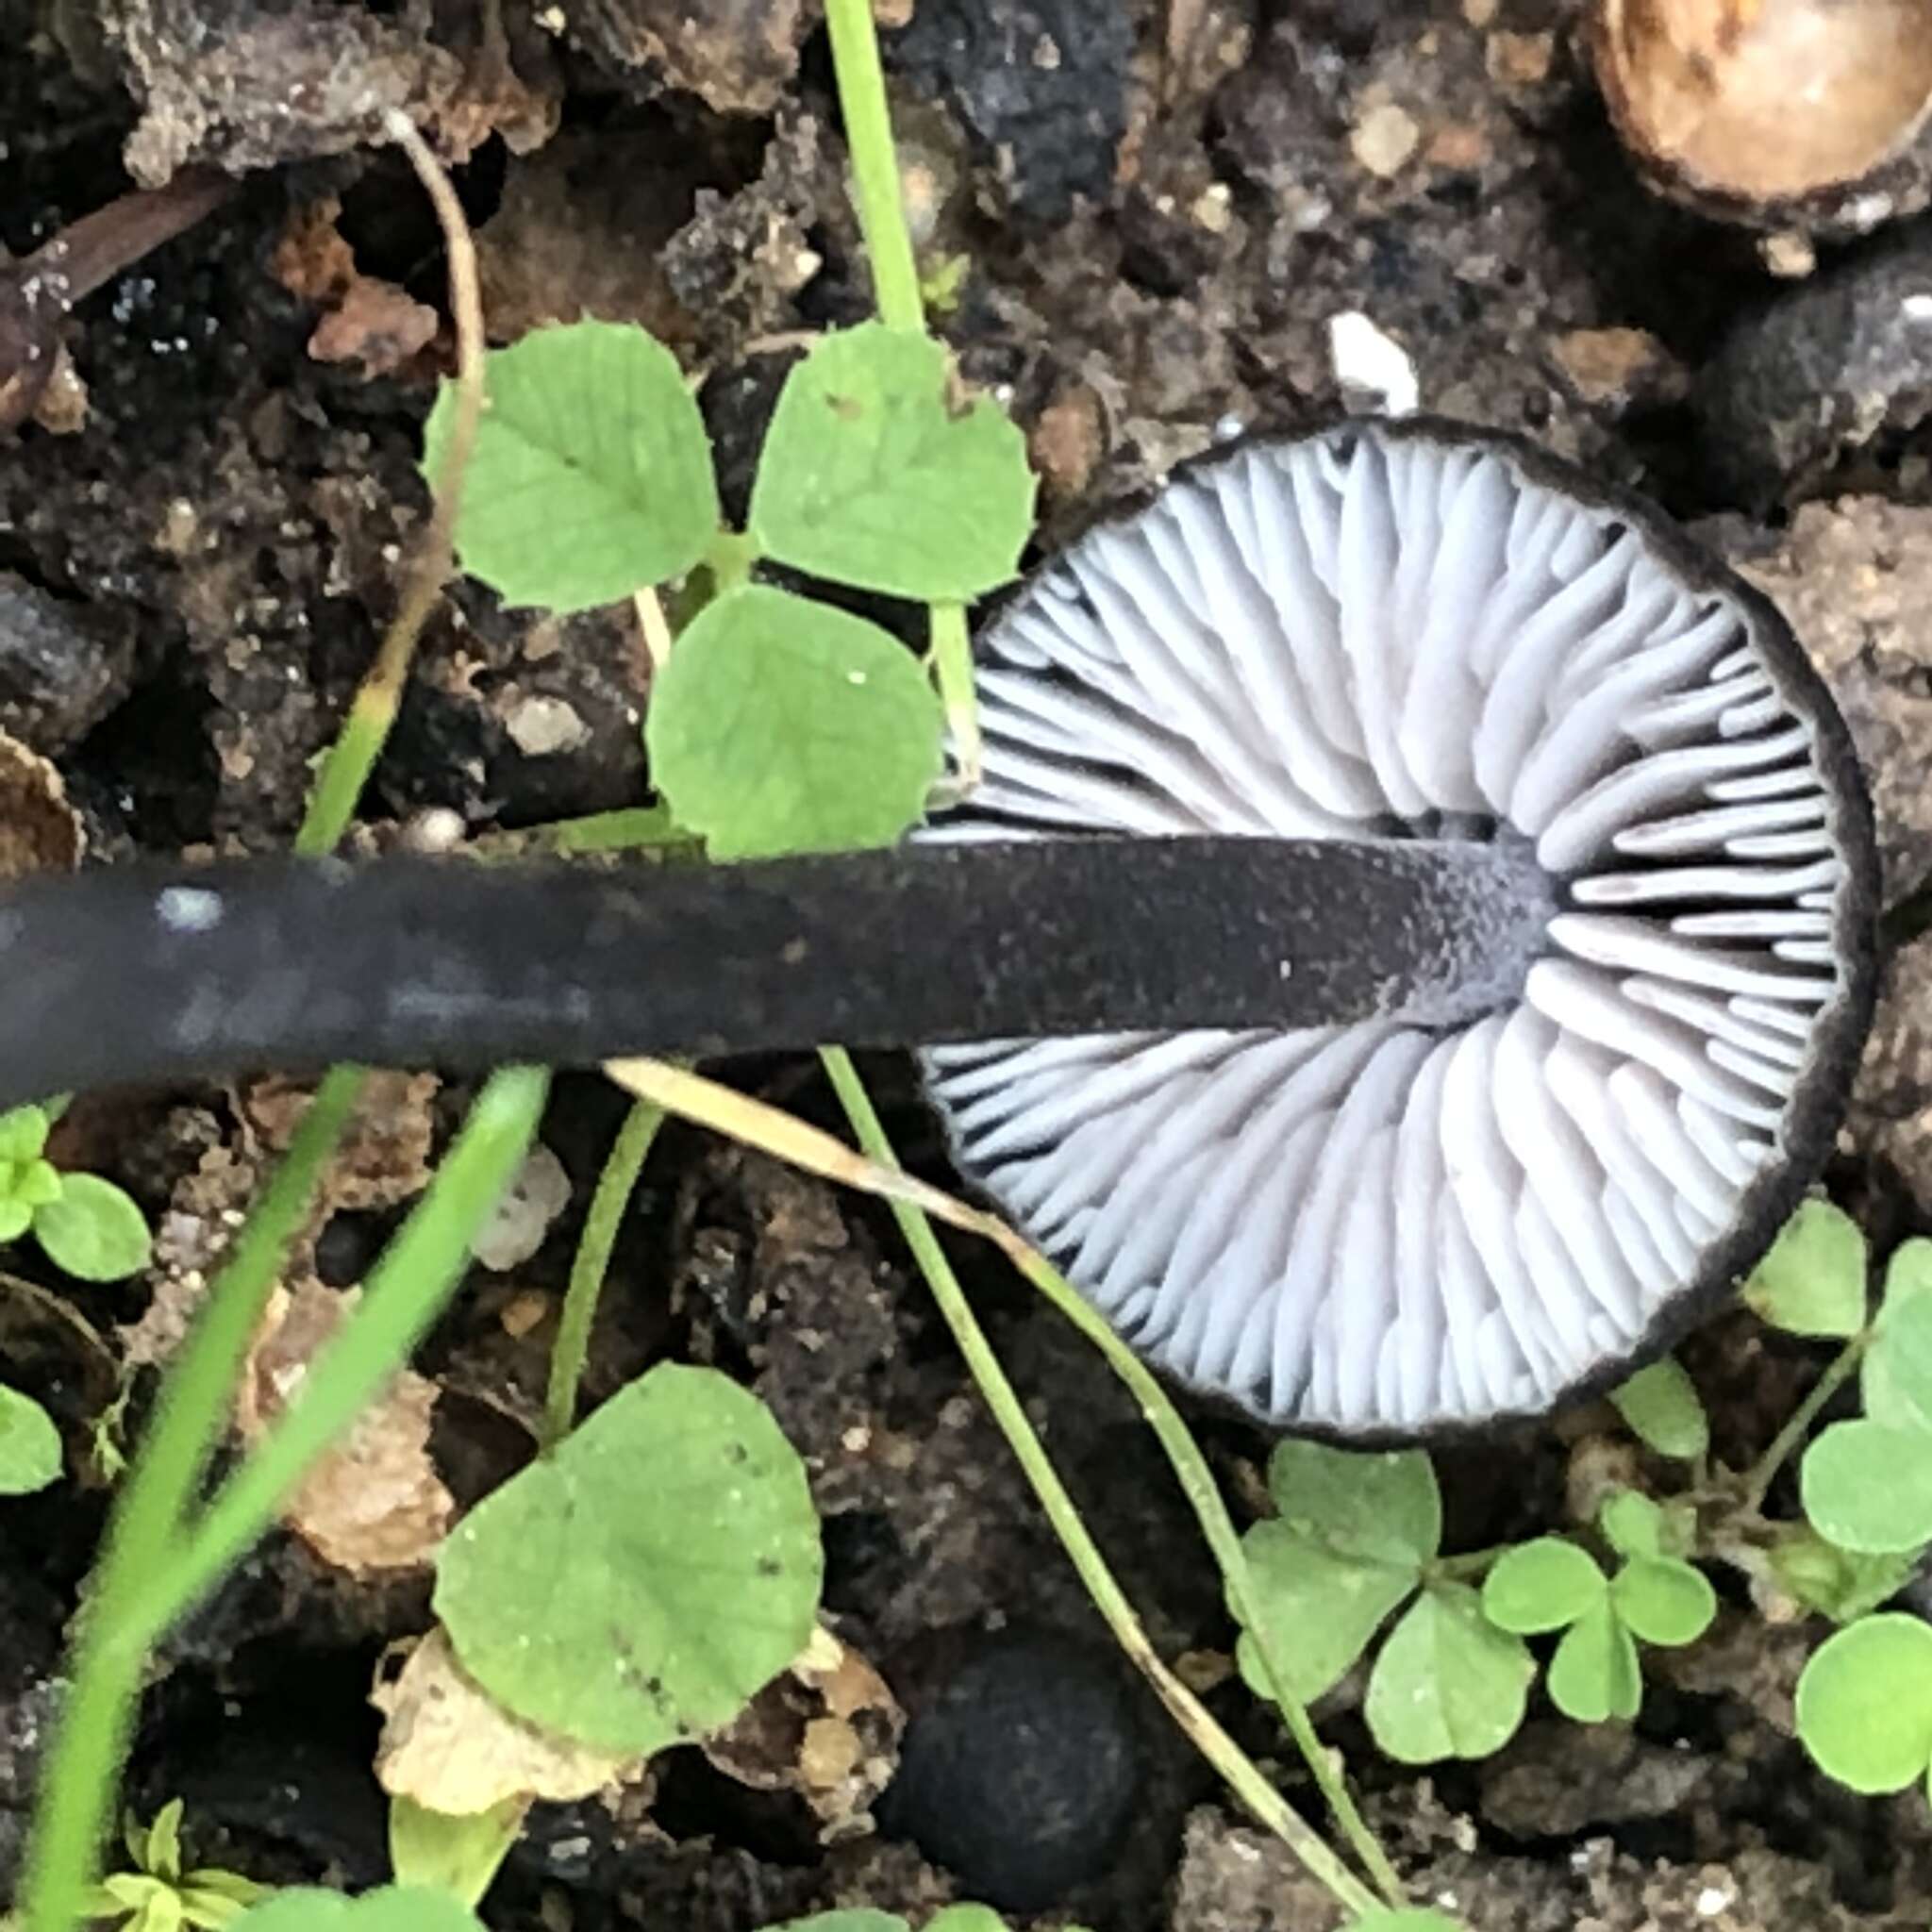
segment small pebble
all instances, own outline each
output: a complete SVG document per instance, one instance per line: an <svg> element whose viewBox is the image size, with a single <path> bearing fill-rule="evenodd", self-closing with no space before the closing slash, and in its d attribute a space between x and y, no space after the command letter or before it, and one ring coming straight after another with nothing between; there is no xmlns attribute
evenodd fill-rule
<svg viewBox="0 0 1932 1932"><path fill-rule="evenodd" d="M569 1203L572 1186L562 1163L547 1146L540 1142L534 1146L475 1240L473 1250L477 1263L493 1272L507 1272L527 1260L541 1249L550 1226Z"/></svg>
<svg viewBox="0 0 1932 1932"><path fill-rule="evenodd" d="M585 743L591 736L590 728L575 709L564 699L533 694L521 700L505 719L505 728L515 744L528 757L542 757L574 750Z"/></svg>
<svg viewBox="0 0 1932 1932"><path fill-rule="evenodd" d="M1142 1779L1138 1721L1121 1668L1112 1656L1057 1632L1015 1629L979 1641L963 1664L914 1707L901 1744L900 1770L878 1807L882 1830L912 1840L927 1857L955 1874L964 1894L1018 1913L1042 1910L1112 1862L1135 1811Z"/></svg>
<svg viewBox="0 0 1932 1932"><path fill-rule="evenodd" d="M1420 140L1420 130L1414 119L1399 106L1387 104L1371 108L1357 124L1350 137L1350 148L1359 164L1378 178L1391 178L1413 157Z"/></svg>

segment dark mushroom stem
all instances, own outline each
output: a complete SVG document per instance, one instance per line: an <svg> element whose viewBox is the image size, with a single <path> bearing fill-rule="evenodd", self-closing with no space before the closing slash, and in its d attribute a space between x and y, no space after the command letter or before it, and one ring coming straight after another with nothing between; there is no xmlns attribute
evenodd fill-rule
<svg viewBox="0 0 1932 1932"><path fill-rule="evenodd" d="M33 413L55 366L62 324L75 304L163 243L198 223L234 192L235 180L212 170L184 170L160 189L129 192L69 225L25 258L9 261L0 250L0 431L16 427Z"/></svg>
<svg viewBox="0 0 1932 1932"><path fill-rule="evenodd" d="M1514 998L1541 943L1557 891L1522 842L1083 837L910 844L891 850L710 868L514 868L396 858L364 865L283 859L167 874L137 866L20 883L0 900L0 1105L100 1085L358 1061L471 1069L516 1059L579 1065L627 1053L725 1054L818 1043L892 1044L1182 1026L1283 1027L1394 1016L1447 1026Z"/></svg>

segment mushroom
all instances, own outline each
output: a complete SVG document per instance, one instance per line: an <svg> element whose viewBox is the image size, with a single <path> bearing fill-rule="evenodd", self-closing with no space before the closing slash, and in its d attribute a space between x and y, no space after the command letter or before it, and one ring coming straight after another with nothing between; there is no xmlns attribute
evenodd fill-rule
<svg viewBox="0 0 1932 1932"><path fill-rule="evenodd" d="M1032 579L981 641L985 782L939 836L970 841L1095 834L1527 845L1555 901L1521 978L1449 1024L1388 1015L1329 1026L1141 1030L926 1047L923 1066L960 1169L988 1191L1141 1352L1183 1382L1284 1427L1402 1438L1535 1412L1624 1376L1730 1291L1823 1164L1871 1010L1875 868L1870 813L1842 722L1775 610L1647 510L1519 443L1410 420L1237 448L1185 473L1138 513L1096 527ZM1358 908L1338 894L1324 915L1345 929Z"/></svg>
<svg viewBox="0 0 1932 1932"><path fill-rule="evenodd" d="M1879 172L1906 152L1932 111L1932 41L1924 0L1596 0L1590 45L1598 80L1619 133L1657 185L1710 213L1774 223L1808 214L1815 225L1861 229L1897 211L1884 194L1862 209L1863 192L1884 185Z"/></svg>
<svg viewBox="0 0 1932 1932"><path fill-rule="evenodd" d="M958 1158L1144 1354L1180 1379L1278 1425L1388 1439L1526 1414L1625 1374L1727 1291L1769 1241L1824 1158L1873 1004L1875 861L1869 808L1842 722L1775 610L1647 509L1518 442L1411 418L1230 449L1181 474L1147 507L1093 529L1019 591L981 642L985 780L967 807L897 849L722 867L524 868L391 858L362 866L287 861L27 881L0 895L0 1105L93 1083L354 1059L473 1067L518 1058L580 1064L625 1053L915 1043Z"/></svg>

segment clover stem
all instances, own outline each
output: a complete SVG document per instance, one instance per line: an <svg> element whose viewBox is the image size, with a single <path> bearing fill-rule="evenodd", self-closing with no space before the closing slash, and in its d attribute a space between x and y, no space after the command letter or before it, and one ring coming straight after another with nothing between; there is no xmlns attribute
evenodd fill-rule
<svg viewBox="0 0 1932 1932"><path fill-rule="evenodd" d="M851 160L854 199L874 279L875 306L880 318L890 326L923 332L924 316L914 253L906 221L889 108L870 0L827 0L825 11L840 102Z"/></svg>
<svg viewBox="0 0 1932 1932"><path fill-rule="evenodd" d="M591 1328L615 1241L645 1159L664 1117L661 1108L639 1099L632 1105L601 1170L573 1262L558 1330L553 1345L540 1441L541 1454L550 1455L572 1430Z"/></svg>
<svg viewBox="0 0 1932 1932"><path fill-rule="evenodd" d="M1426 1575L1431 1580L1469 1582L1483 1576L1513 1545L1500 1542L1475 1551L1434 1558L1424 1566Z"/></svg>
<svg viewBox="0 0 1932 1932"><path fill-rule="evenodd" d="M871 0L827 0L826 18L839 95L852 163L853 195L873 272L876 312L889 326L924 332L925 320L916 258L907 224ZM981 741L965 608L955 603L929 606L929 638L932 660L958 765L954 790L960 797L977 787L981 771Z"/></svg>
<svg viewBox="0 0 1932 1932"><path fill-rule="evenodd" d="M1801 1443L1828 1403L1857 1368L1871 1339L1869 1327L1852 1338L1822 1374L1818 1381L1751 1468L1744 1474L1738 1492L1740 1509L1752 1513L1758 1511L1777 1473Z"/></svg>

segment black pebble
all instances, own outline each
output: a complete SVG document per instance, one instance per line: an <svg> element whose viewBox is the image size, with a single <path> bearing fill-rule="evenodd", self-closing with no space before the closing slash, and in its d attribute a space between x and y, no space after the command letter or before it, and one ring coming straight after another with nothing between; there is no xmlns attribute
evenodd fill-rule
<svg viewBox="0 0 1932 1932"><path fill-rule="evenodd" d="M912 1702L898 1774L882 1801L879 1824L890 1835L911 1840L927 1858L955 1874L965 1896L1013 1911L1039 1911L1109 1865L1134 1813L1141 1781L1141 1749L1130 1682L1111 1655L1055 1632L1016 1630L976 1641L961 1661Z"/></svg>

